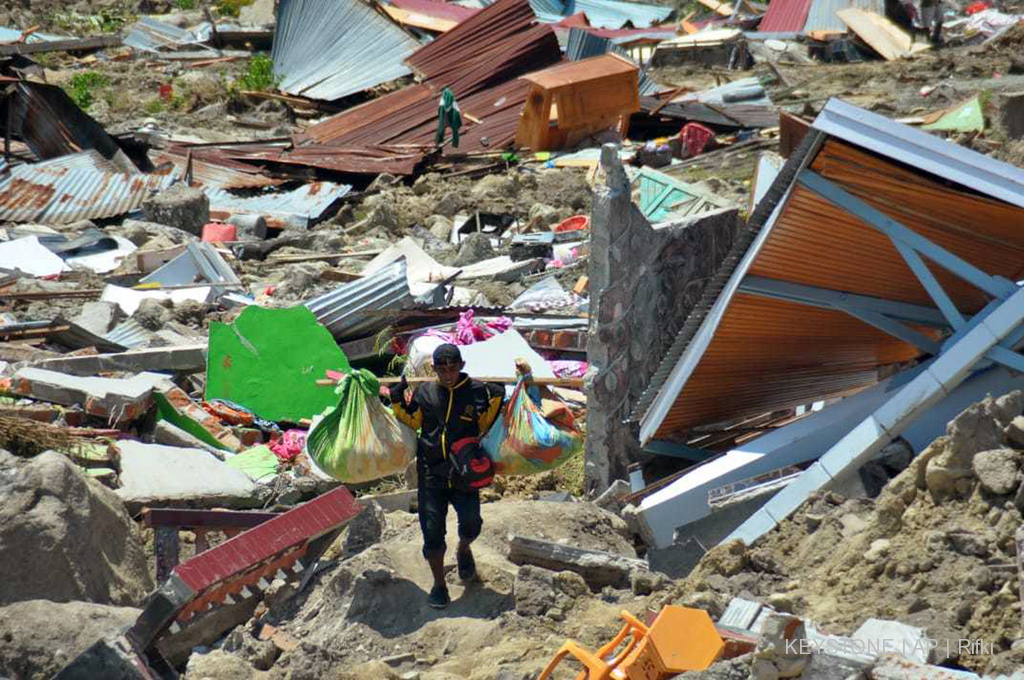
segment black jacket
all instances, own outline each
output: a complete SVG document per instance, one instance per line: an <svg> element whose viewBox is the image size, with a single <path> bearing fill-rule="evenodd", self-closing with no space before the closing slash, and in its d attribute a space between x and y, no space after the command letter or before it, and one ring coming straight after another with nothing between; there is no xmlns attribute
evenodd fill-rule
<svg viewBox="0 0 1024 680"><path fill-rule="evenodd" d="M404 403L401 385L391 389L392 410L398 420L413 428L421 430L417 447L417 469L422 484L428 485L448 482L449 466L446 460L453 443L467 437L482 437L496 420L506 392L501 384L479 382L461 372L454 388L450 389L435 381L424 383L415 389L409 404Z"/></svg>

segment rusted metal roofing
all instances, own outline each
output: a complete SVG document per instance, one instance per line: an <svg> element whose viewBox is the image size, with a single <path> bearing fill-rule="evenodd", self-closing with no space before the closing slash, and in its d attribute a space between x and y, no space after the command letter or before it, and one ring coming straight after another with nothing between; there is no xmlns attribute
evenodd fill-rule
<svg viewBox="0 0 1024 680"><path fill-rule="evenodd" d="M278 10L278 20L272 51L274 73L283 79L278 87L282 92L323 100L335 100L411 73L403 61L421 46L415 39L383 13L363 0L282 0Z"/></svg>
<svg viewBox="0 0 1024 680"><path fill-rule="evenodd" d="M716 274L633 413L641 425L641 441L673 437L697 425L798 405L845 394L878 382L880 375L922 355L922 351L842 312L756 295L754 281L778 282L932 308L934 302L887 237L795 181L805 167L965 261L1012 282L1024 278L1024 233L1018 228L1024 218L1024 171L833 99L781 171L736 241L723 269ZM964 315L978 312L990 299L985 293L938 267L933 275ZM938 331L909 322L907 326L936 340Z"/></svg>
<svg viewBox="0 0 1024 680"><path fill-rule="evenodd" d="M16 81L12 94L0 102L0 126L6 133L23 139L40 159L51 159L93 148L123 171L135 171L136 168L100 124L80 109L61 88L51 85L28 81ZM8 117L7 108L12 107L13 130L5 130Z"/></svg>
<svg viewBox="0 0 1024 680"><path fill-rule="evenodd" d="M191 159L193 183L202 186L218 186L225 189L238 188L254 188L280 185L284 180L271 178L262 174L259 167L225 158L207 159L201 157L201 153L196 152ZM150 151L150 159L158 166L168 162L174 166L173 174L177 177L182 177L189 163L188 150L167 150Z"/></svg>
<svg viewBox="0 0 1024 680"><path fill-rule="evenodd" d="M800 32L804 30L810 8L813 0L772 0L769 4L768 10L758 27L759 32Z"/></svg>
<svg viewBox="0 0 1024 680"><path fill-rule="evenodd" d="M138 208L150 195L169 186L174 181L170 173L156 174L123 173L110 170L109 163L93 149L71 157L64 157L32 164L9 166L0 161L0 219L15 222L67 223L79 220L117 216Z"/></svg>
<svg viewBox="0 0 1024 680"><path fill-rule="evenodd" d="M554 31L548 26L537 25L535 16L528 0L500 0L459 24L456 28L440 36L407 59L407 63L424 79L431 82L438 94L444 86L450 87L457 97L464 97L523 74L558 62L562 56Z"/></svg>

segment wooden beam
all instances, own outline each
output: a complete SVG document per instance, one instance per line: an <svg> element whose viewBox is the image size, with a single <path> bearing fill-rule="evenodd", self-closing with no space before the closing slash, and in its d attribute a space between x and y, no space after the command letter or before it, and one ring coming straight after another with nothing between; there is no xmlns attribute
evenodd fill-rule
<svg viewBox="0 0 1024 680"><path fill-rule="evenodd" d="M14 54L22 55L58 51L80 51L119 46L123 43L120 36L112 35L110 36L97 36L79 39L35 42L31 43L20 43L0 45L0 56L6 56Z"/></svg>
<svg viewBox="0 0 1024 680"><path fill-rule="evenodd" d="M632 574L636 571L648 572L646 561L609 552L583 549L553 542L513 535L509 540L508 560L518 565L529 564L556 571L571 571L582 576L592 590L596 591L610 585L616 588L629 588Z"/></svg>
<svg viewBox="0 0 1024 680"><path fill-rule="evenodd" d="M528 380L526 384L576 388L583 388L583 378L551 378L541 377ZM487 377L469 376L477 381L510 384L516 383L519 379L511 377ZM432 377L413 377L406 380L410 386L437 380ZM401 377L390 377L377 378L379 382L384 385L399 384ZM320 379L315 382L319 386L334 386L339 383L332 379Z"/></svg>

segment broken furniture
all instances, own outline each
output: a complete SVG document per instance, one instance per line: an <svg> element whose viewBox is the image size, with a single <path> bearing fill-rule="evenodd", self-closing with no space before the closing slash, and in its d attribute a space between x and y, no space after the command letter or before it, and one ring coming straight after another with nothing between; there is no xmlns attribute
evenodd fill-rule
<svg viewBox="0 0 1024 680"><path fill-rule="evenodd" d="M655 67L676 66L686 63L693 63L728 68L745 68L750 56L742 30L723 27L722 29L706 30L690 35L685 35L659 43L655 49L651 62Z"/></svg>
<svg viewBox="0 0 1024 680"><path fill-rule="evenodd" d="M621 616L626 622L618 634L595 653L591 653L574 640L567 640L537 679L546 680L566 656L571 655L581 662L586 669L578 675L577 680L665 680L687 671L704 670L717 660L726 646L706 611L667 604L649 627L626 611L622 611ZM625 641L625 645L618 653L614 653Z"/></svg>
<svg viewBox="0 0 1024 680"><path fill-rule="evenodd" d="M640 110L638 87L638 67L631 61L612 53L580 61L564 63L522 77L531 87L521 115L515 141L519 145L538 151L570 148L593 134L616 127L625 136L629 115Z"/></svg>

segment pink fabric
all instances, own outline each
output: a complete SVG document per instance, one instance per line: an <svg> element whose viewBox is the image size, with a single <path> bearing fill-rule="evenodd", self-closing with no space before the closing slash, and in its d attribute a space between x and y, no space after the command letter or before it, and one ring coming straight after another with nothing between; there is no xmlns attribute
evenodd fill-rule
<svg viewBox="0 0 1024 680"><path fill-rule="evenodd" d="M307 433L305 430L295 429L289 429L282 436L269 445L270 450L283 462L290 462L303 450Z"/></svg>
<svg viewBox="0 0 1024 680"><path fill-rule="evenodd" d="M485 340L497 334L503 333L512 327L512 321L507 317L502 317L485 323L474 320L474 310L470 309L461 313L454 332L447 332L434 329L427 331L425 334L440 338L447 342L457 345L466 345Z"/></svg>
<svg viewBox="0 0 1024 680"><path fill-rule="evenodd" d="M548 360L549 365L557 377L564 378L584 378L588 368L588 363L583 361L559 360Z"/></svg>
<svg viewBox="0 0 1024 680"><path fill-rule="evenodd" d="M680 139L687 150L688 157L693 157L699 155L714 138L715 134L712 130L698 123L691 122L684 125L680 133Z"/></svg>

